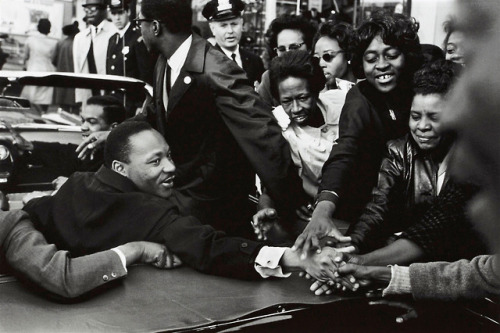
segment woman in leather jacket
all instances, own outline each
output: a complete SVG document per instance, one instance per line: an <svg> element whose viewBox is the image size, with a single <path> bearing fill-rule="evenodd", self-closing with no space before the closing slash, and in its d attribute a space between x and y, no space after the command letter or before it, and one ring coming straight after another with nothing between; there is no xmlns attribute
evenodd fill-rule
<svg viewBox="0 0 500 333"><path fill-rule="evenodd" d="M455 77L456 66L448 61L441 60L426 65L416 72L414 78L414 88L415 95L412 103L409 122L410 133L398 139L389 141L387 145L387 152L380 167L377 186L373 189L371 201L367 205L358 222L352 228L349 234L353 245L359 250L364 251L370 250L383 246L392 234L403 230L419 221L435 199L450 182L446 168L452 139L449 135L441 134L440 115L446 104L446 97Z"/></svg>

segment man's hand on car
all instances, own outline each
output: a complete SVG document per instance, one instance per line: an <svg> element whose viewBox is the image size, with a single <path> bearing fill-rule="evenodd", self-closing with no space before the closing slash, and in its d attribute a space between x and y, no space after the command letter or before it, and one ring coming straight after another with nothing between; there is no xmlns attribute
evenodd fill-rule
<svg viewBox="0 0 500 333"><path fill-rule="evenodd" d="M137 242L132 242L119 246L118 249L125 255L127 263L125 264L128 266L135 263L143 263L150 264L158 268L167 269L175 268L182 265L182 261L174 254L170 252L166 246L155 243L143 241L139 241Z"/></svg>

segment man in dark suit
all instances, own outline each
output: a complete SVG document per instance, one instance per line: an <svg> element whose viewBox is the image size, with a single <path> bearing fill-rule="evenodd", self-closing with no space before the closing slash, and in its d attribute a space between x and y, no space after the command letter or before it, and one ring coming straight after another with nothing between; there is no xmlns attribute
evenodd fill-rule
<svg viewBox="0 0 500 333"><path fill-rule="evenodd" d="M216 50L201 37L191 34L191 8L188 2L180 0L144 0L142 4L141 11L136 21L139 25L146 45L150 51L158 50L160 54L155 70L154 102L142 115L164 136L172 151L172 157L177 167L175 184L177 191L178 204L183 215L194 215L204 222L234 235L253 235L250 220L256 208L248 202L248 195L255 192L254 178L256 172L271 196L275 200L281 219L306 201L301 182L293 165L287 143L281 135L281 131L268 108L263 104L251 85L242 69L222 53ZM86 141L91 142L96 135Z"/></svg>
<svg viewBox="0 0 500 333"><path fill-rule="evenodd" d="M244 10L245 4L242 0L211 0L205 6L202 12L203 16L209 21L209 25L216 42L216 47L221 50L224 54L237 63L240 67L244 69L249 79L252 83L259 82L265 70L261 58L253 53L242 48L239 45L242 35L243 19L240 13Z"/></svg>
<svg viewBox="0 0 500 333"><path fill-rule="evenodd" d="M112 21L119 31L111 37L108 44L106 63L106 74L137 78L152 84L154 65L156 58L149 54L144 44L141 34L130 21L130 17L129 0L112 0L109 6Z"/></svg>
<svg viewBox="0 0 500 333"><path fill-rule="evenodd" d="M164 244L189 266L206 273L240 278L285 277L287 272L301 270L320 278L330 276L335 250L327 251L319 255L313 255L307 260L300 260L297 252L293 252L289 248L264 246L264 244L236 237L226 237L224 233L202 223L194 217L180 215L172 199L175 170L170 149L162 135L144 121L127 121L112 130L106 142L104 165L97 173L74 173L56 194L31 201L25 207L35 225L48 239L62 249L69 250L75 257L100 251L131 241L144 240Z"/></svg>

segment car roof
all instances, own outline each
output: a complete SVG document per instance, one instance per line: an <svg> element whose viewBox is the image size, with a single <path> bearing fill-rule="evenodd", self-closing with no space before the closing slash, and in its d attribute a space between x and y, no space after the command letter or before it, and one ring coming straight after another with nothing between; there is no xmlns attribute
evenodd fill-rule
<svg viewBox="0 0 500 333"><path fill-rule="evenodd" d="M131 91L138 89L146 89L152 96L152 87L143 81L133 78L111 75L58 72L38 72L16 71L0 71L0 87L9 83L16 82L23 85L48 86L72 88L85 88L116 89L125 89Z"/></svg>

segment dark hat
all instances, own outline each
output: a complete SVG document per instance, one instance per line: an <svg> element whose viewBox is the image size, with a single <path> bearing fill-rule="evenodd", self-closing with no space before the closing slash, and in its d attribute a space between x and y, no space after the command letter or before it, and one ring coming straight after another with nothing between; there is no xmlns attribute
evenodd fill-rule
<svg viewBox="0 0 500 333"><path fill-rule="evenodd" d="M207 20L212 21L222 21L235 18L241 16L241 13L245 7L245 3L241 0L212 0L207 3L203 9L202 14Z"/></svg>
<svg viewBox="0 0 500 333"><path fill-rule="evenodd" d="M63 25L62 31L64 35L69 36L75 35L80 31L78 27L78 21L76 21L72 24L64 26Z"/></svg>
<svg viewBox="0 0 500 333"><path fill-rule="evenodd" d="M84 3L81 5L84 7L93 5L105 7L108 3L110 1L106 0L84 0Z"/></svg>
<svg viewBox="0 0 500 333"><path fill-rule="evenodd" d="M129 9L129 6L130 0L111 0L109 6L109 7L112 11L113 9L118 10L120 9L127 10Z"/></svg>

